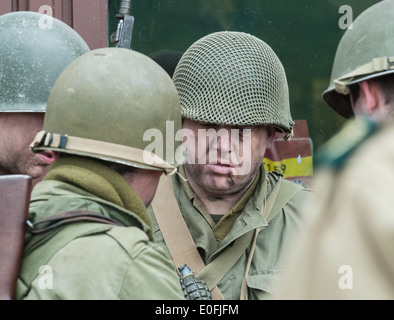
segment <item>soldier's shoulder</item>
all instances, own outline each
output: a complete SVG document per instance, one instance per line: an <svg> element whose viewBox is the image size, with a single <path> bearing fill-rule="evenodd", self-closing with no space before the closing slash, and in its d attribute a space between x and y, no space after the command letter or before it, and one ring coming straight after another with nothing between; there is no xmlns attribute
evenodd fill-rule
<svg viewBox="0 0 394 320"><path fill-rule="evenodd" d="M269 181L269 182L274 184L278 182L282 177L283 179L283 174L279 172L275 171L268 171L267 173L266 171L266 176Z"/></svg>
<svg viewBox="0 0 394 320"><path fill-rule="evenodd" d="M325 143L317 152L315 158L315 164L317 168L326 167L330 167L334 169L340 169L353 154L361 146L377 132L379 128L378 124L375 122L366 118L360 118L356 119L354 118L347 121L339 132Z"/></svg>
<svg viewBox="0 0 394 320"><path fill-rule="evenodd" d="M304 201L312 195L313 193L311 189L303 184L283 178L283 174L276 172L267 172L267 176L270 186L271 184L271 190L268 192L272 192L276 184L280 181L281 185L279 191L280 195L290 203L290 202L294 204L299 202L300 203Z"/></svg>
<svg viewBox="0 0 394 320"><path fill-rule="evenodd" d="M284 178L284 176L282 173L274 171L268 171L270 172L266 172L266 176L270 184L274 186L277 183L281 180L281 183L299 186L300 189L304 189L308 191L309 187L306 182L301 179L292 179L292 180Z"/></svg>

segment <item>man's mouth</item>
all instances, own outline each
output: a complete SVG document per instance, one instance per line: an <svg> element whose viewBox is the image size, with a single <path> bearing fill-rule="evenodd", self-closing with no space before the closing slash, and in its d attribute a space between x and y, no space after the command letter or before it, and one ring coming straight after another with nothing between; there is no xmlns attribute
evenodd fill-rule
<svg viewBox="0 0 394 320"><path fill-rule="evenodd" d="M38 152L37 156L43 164L48 165L52 164L55 160L54 153L51 151L44 151L39 153Z"/></svg>
<svg viewBox="0 0 394 320"><path fill-rule="evenodd" d="M223 164L219 162L217 163L211 163L208 165L211 170L215 173L226 175L233 172L234 168L234 167L228 164Z"/></svg>

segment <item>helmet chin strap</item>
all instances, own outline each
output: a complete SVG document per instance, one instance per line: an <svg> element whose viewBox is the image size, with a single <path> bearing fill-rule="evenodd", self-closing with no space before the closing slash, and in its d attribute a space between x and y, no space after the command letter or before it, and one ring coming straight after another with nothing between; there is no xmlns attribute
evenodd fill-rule
<svg viewBox="0 0 394 320"><path fill-rule="evenodd" d="M335 87L335 91L340 94L349 95L350 91L348 84L357 77L374 74L380 72L394 70L394 57L381 57L379 58L374 58L372 61L361 66L355 70L345 75L338 79L334 80Z"/></svg>
<svg viewBox="0 0 394 320"><path fill-rule="evenodd" d="M30 147L35 152L42 150L49 149L64 152L76 153L77 152L81 155L91 156L99 158L101 157L105 158L118 159L122 160L128 163L130 162L152 167L164 171L166 175L176 174L177 168L153 153L148 151L112 143L89 139L51 133L43 130L37 133ZM145 160L149 158L149 163Z"/></svg>

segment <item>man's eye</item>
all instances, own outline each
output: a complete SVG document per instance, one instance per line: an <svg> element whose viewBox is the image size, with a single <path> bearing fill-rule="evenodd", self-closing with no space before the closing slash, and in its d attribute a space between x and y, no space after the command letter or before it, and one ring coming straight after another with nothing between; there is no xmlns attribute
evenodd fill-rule
<svg viewBox="0 0 394 320"><path fill-rule="evenodd" d="M239 129L239 134L242 136L250 135L251 133L251 129L247 128L241 128L243 129Z"/></svg>
<svg viewBox="0 0 394 320"><path fill-rule="evenodd" d="M245 138L249 138L251 135L251 129L249 128L241 128L243 129L239 129L239 138L242 142Z"/></svg>
<svg viewBox="0 0 394 320"><path fill-rule="evenodd" d="M214 129L215 128L215 124L207 123L201 123L201 127L208 129L212 129L210 128Z"/></svg>

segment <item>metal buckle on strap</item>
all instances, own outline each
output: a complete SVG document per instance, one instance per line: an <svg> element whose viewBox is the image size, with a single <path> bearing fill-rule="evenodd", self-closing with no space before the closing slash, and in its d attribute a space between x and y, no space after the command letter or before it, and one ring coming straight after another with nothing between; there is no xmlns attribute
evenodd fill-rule
<svg viewBox="0 0 394 320"><path fill-rule="evenodd" d="M350 93L350 89L348 88L347 83L346 81L342 81L338 79L339 80L334 80L335 90L336 92L340 94L347 95Z"/></svg>
<svg viewBox="0 0 394 320"><path fill-rule="evenodd" d="M67 139L68 139L67 135L60 135L60 139L59 143L58 148L63 149L66 147L67 143Z"/></svg>
<svg viewBox="0 0 394 320"><path fill-rule="evenodd" d="M50 146L53 140L53 134L49 132L45 134L44 139L42 145L47 146L47 147Z"/></svg>

